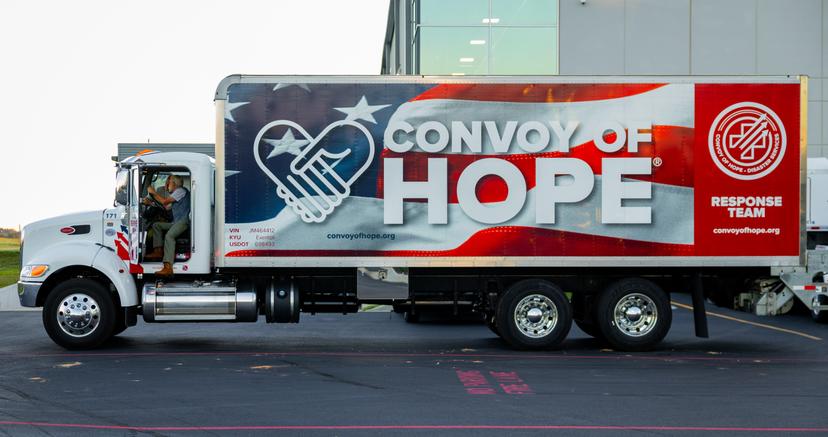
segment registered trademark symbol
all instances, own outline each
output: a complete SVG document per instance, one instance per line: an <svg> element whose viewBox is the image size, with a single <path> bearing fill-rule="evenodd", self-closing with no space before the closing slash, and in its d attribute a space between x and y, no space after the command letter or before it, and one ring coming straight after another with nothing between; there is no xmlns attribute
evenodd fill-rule
<svg viewBox="0 0 828 437"><path fill-rule="evenodd" d="M653 157L652 163L654 167L659 167L661 166L663 162L661 158L659 157L655 157L654 159Z"/></svg>

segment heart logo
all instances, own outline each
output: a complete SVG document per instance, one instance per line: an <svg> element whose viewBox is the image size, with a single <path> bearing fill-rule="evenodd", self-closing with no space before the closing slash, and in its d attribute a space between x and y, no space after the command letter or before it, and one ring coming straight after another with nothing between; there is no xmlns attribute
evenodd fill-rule
<svg viewBox="0 0 828 437"><path fill-rule="evenodd" d="M267 124L258 132L253 147L253 152L257 165L277 185L277 194L305 223L322 223L350 194L350 187L370 166L375 153L372 135L363 125L349 120L343 120L330 124L314 138L301 125L289 120L277 120ZM275 173L260 156L262 143L272 145L273 149L266 159L275 158L283 162L286 157L277 156L286 152L296 156L286 165L281 165ZM264 136L277 134L280 130L283 134L281 141L268 139ZM298 132L299 140L294 135L294 131Z"/></svg>

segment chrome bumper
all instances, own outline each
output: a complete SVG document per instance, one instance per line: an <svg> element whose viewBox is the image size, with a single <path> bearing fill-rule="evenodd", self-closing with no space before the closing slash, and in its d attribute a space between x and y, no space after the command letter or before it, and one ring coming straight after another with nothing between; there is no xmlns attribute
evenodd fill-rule
<svg viewBox="0 0 828 437"><path fill-rule="evenodd" d="M18 288L18 292L20 304L25 307L36 307L37 297L39 290L43 284L39 282L25 282L21 281L17 283Z"/></svg>

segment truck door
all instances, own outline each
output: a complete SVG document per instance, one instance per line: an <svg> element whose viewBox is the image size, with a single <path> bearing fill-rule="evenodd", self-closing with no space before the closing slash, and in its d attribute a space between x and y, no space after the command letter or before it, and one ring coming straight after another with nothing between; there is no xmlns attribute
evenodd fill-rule
<svg viewBox="0 0 828 437"><path fill-rule="evenodd" d="M129 233L128 237L129 249L129 262L131 266L135 266L139 264L141 235L140 222L140 204L141 182L141 167L136 165L130 169L130 184L128 210L128 225Z"/></svg>

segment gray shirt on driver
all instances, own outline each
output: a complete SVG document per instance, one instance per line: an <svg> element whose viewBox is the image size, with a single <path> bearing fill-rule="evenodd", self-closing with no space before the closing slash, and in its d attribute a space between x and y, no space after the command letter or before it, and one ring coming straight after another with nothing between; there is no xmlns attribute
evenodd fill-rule
<svg viewBox="0 0 828 437"><path fill-rule="evenodd" d="M183 187L179 187L172 192L171 196L175 201L172 205L173 222L189 221L190 207L190 191Z"/></svg>

